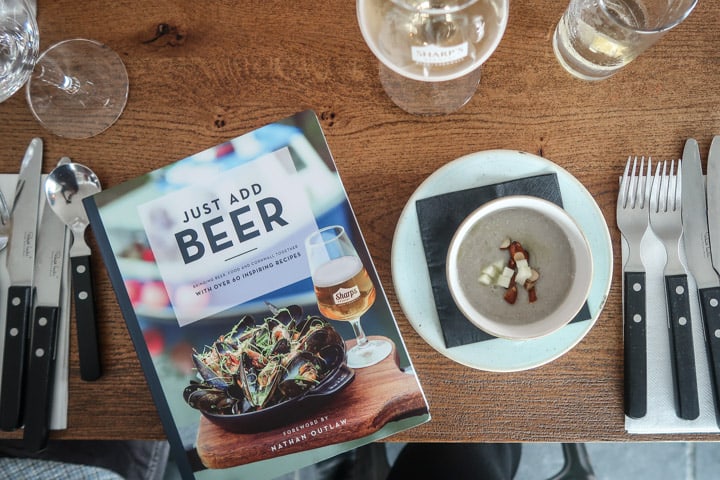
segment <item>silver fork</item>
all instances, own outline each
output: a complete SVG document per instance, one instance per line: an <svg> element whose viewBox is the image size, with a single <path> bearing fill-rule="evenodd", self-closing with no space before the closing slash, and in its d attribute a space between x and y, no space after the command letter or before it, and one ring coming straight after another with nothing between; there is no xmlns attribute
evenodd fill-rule
<svg viewBox="0 0 720 480"><path fill-rule="evenodd" d="M667 258L664 270L664 280L667 306L675 397L676 413L680 418L692 420L698 417L699 409L692 329L687 279L687 273L680 260L680 254L682 229L681 208L681 163L679 159L675 169L675 161L670 161L669 170L667 161L657 164L652 184L650 206L650 227L664 245Z"/></svg>
<svg viewBox="0 0 720 480"><path fill-rule="evenodd" d="M651 168L650 158L646 169L644 156L639 162L637 157L629 157L619 187L616 216L618 226L628 245L627 260L623 268L623 314L624 336L625 414L632 418L640 418L646 414L647 402L646 314L646 275L640 252L640 244L649 224L649 203L651 179L649 175Z"/></svg>

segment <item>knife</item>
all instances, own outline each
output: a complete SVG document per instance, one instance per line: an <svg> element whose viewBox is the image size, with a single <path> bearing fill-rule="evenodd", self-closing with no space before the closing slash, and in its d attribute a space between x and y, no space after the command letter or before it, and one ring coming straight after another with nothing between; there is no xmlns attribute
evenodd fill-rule
<svg viewBox="0 0 720 480"><path fill-rule="evenodd" d="M24 388L27 333L32 307L33 290L32 286L40 188L43 144L41 138L34 138L30 143L22 162L11 212L11 232L7 254L7 266L10 282L7 293L5 344L3 355L2 388L0 395L0 428L4 430L14 430L22 425L22 400Z"/></svg>
<svg viewBox="0 0 720 480"><path fill-rule="evenodd" d="M689 270L696 282L701 310L701 317L703 325L707 323L712 312L708 309L713 298L720 299L720 282L717 275L712 266L709 231L708 233L707 208L705 190L705 182L702 175L702 169L699 148L696 140L691 138L686 141L682 158L682 177L681 181L683 237ZM687 354L692 355L692 351Z"/></svg>
<svg viewBox="0 0 720 480"><path fill-rule="evenodd" d="M691 254L697 258L697 262L702 264L702 274L695 277L698 287L699 301L703 318L705 339L710 370L716 415L716 421L720 426L720 279L718 275L720 263L720 221L717 217L720 213L720 137L716 136L711 144L707 168L707 225L702 243L691 246L687 253L689 261ZM711 246L715 244L715 253L713 256Z"/></svg>
<svg viewBox="0 0 720 480"><path fill-rule="evenodd" d="M63 268L66 251L66 242L65 225L45 202L43 210L35 256L35 266L34 283L36 300L31 330L25 399L25 414L23 443L27 451L36 452L44 449L47 444L53 387L53 375L60 305Z"/></svg>

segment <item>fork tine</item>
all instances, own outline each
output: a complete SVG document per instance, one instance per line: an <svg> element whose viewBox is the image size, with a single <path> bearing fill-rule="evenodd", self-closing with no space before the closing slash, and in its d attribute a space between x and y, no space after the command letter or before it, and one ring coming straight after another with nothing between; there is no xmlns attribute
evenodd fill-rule
<svg viewBox="0 0 720 480"><path fill-rule="evenodd" d="M675 161L674 159L669 162L667 178L667 194L666 205L667 211L675 211L675 195L676 185L675 178L676 180L675 171Z"/></svg>
<svg viewBox="0 0 720 480"><path fill-rule="evenodd" d="M629 156L627 161L625 167L621 180L619 190L619 198L618 202L621 209L627 208L629 199L630 185L630 176L631 156Z"/></svg>
<svg viewBox="0 0 720 480"><path fill-rule="evenodd" d="M662 172L665 162L659 160L656 164L655 171L652 179L651 194L651 211L657 212L664 211L664 207L662 203L663 176Z"/></svg>
<svg viewBox="0 0 720 480"><path fill-rule="evenodd" d="M642 209L647 208L647 201L649 197L648 182L648 171L645 165L645 158L646 157L642 156L640 162L639 175L639 179L638 188L636 193L637 197L636 206Z"/></svg>
<svg viewBox="0 0 720 480"><path fill-rule="evenodd" d="M637 155L633 160L632 170L630 179L629 194L629 207L634 209L637 205L638 179L637 172Z"/></svg>
<svg viewBox="0 0 720 480"><path fill-rule="evenodd" d="M668 212L670 211L674 211L674 206L672 200L675 197L672 195L673 181L672 173L674 166L674 159L668 166L668 161L665 161L663 167L663 181L664 181L662 193L664 197L663 204L664 202L664 211Z"/></svg>
<svg viewBox="0 0 720 480"><path fill-rule="evenodd" d="M673 158L670 163L667 180L667 194L666 205L667 211L674 211L678 210L680 205L677 193L679 189L679 185L677 179L678 172L675 167L675 161Z"/></svg>
<svg viewBox="0 0 720 480"><path fill-rule="evenodd" d="M663 163L662 171L660 197L661 207L661 211L665 212L669 212L669 204L668 200L669 196L669 186L670 180L667 169L668 165L668 161L666 159Z"/></svg>
<svg viewBox="0 0 720 480"><path fill-rule="evenodd" d="M653 177L652 179L652 161L651 157L648 157L648 161L645 178L646 184L645 183L644 195L646 204L645 207L649 209L651 190Z"/></svg>
<svg viewBox="0 0 720 480"><path fill-rule="evenodd" d="M675 173L674 178L675 182L674 197L674 210L680 210L682 204L681 200L682 188L682 176L681 159L678 159Z"/></svg>
<svg viewBox="0 0 720 480"><path fill-rule="evenodd" d="M620 182L618 198L618 203L620 206L620 208L625 208L627 200L627 194L629 183L629 177L628 177L630 165L631 157L629 156L622 176Z"/></svg>

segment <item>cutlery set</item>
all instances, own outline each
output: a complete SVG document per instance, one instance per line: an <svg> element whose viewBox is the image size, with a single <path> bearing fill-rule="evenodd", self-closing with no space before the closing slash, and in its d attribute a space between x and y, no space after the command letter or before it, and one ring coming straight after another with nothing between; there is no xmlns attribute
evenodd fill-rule
<svg viewBox="0 0 720 480"><path fill-rule="evenodd" d="M717 273L720 266L720 147L720 135L712 141L707 168L707 196L698 145L694 139L687 139L681 160L656 163L654 173L651 160L629 158L621 179L617 207L617 223L628 248L623 271L623 304L625 367L625 414L631 418L643 418L647 413L648 370L646 344L647 325L662 320L646 317L647 302L655 300L646 296L646 276L641 254L641 241L646 232L652 232L664 247L666 255L663 273L667 318L663 319L668 329L675 413L679 419L692 420L699 418L698 382L692 331L693 322L701 321L703 327L717 419L719 422L720 380L720 278ZM696 282L701 318L692 318L690 305L691 293L688 284L688 272ZM681 259L686 258L688 271ZM712 245L717 251L713 256Z"/></svg>
<svg viewBox="0 0 720 480"><path fill-rule="evenodd" d="M0 214L0 247L5 232L9 229L6 257L9 285L1 285L7 292L7 300L4 313L5 324L0 395L0 429L10 431L24 426L23 442L26 450L39 451L45 447L49 431L60 307L63 303L63 287L64 269L68 255L72 255L66 232L66 224L51 205L55 199L42 190L43 142L36 138L31 141L21 165L14 196L7 220ZM90 369L94 377L84 379L93 380L99 376L99 360L81 352L84 362L96 365ZM45 190L51 182L52 172L45 181ZM70 160L61 160L60 166ZM94 312L89 318L94 322ZM76 311L76 317L81 317L80 312ZM89 272L89 264L83 271Z"/></svg>

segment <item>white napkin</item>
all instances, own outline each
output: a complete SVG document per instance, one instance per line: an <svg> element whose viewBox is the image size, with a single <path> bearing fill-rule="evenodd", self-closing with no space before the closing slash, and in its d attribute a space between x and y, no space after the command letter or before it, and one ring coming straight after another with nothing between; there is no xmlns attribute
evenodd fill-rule
<svg viewBox="0 0 720 480"><path fill-rule="evenodd" d="M69 363L69 345L70 313L71 303L70 299L69 256L67 257L64 270L59 317L57 347L54 377L54 386L50 426L51 430L61 430L67 428L68 389ZM7 289L10 281L6 266L7 247L0 254L0 352L4 351L4 346L6 315L5 316ZM17 179L17 174L0 174L0 187L10 207L11 207ZM0 353L0 373L2 370L3 357Z"/></svg>
<svg viewBox="0 0 720 480"><path fill-rule="evenodd" d="M652 231L648 229L641 243L641 257L646 269L647 367L648 385L647 414L643 418L633 419L626 416L625 427L628 433L636 434L687 433L701 433L720 432L716 422L710 374L696 285L692 275L688 273L688 281L700 414L696 420L686 420L678 418L675 412L668 325L663 272L666 255L662 244ZM624 265L627 257L626 241L622 239L622 257ZM680 259L688 269L683 247Z"/></svg>

